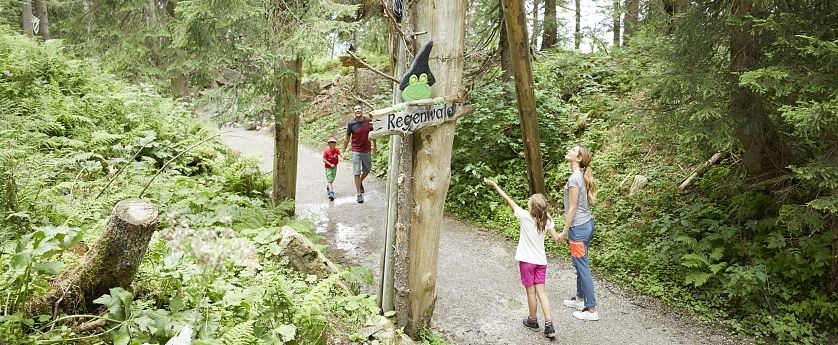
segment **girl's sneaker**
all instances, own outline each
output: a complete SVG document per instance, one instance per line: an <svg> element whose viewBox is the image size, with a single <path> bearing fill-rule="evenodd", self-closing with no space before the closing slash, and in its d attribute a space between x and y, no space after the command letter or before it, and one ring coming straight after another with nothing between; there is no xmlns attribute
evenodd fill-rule
<svg viewBox="0 0 838 345"><path fill-rule="evenodd" d="M599 320L598 313L599 312L591 312L586 309L583 309L585 310L573 312L573 316L578 319L586 321L595 321Z"/></svg>
<svg viewBox="0 0 838 345"><path fill-rule="evenodd" d="M556 337L556 333L552 322L545 322L545 326L544 333L545 336L551 339L553 339Z"/></svg>
<svg viewBox="0 0 838 345"><path fill-rule="evenodd" d="M539 329L539 325L537 321L537 319L531 319L528 317L523 320L523 325L533 331L538 331Z"/></svg>
<svg viewBox="0 0 838 345"><path fill-rule="evenodd" d="M574 296L570 299L563 300L563 302L564 306L576 309L580 311L584 309L584 302L577 300Z"/></svg>

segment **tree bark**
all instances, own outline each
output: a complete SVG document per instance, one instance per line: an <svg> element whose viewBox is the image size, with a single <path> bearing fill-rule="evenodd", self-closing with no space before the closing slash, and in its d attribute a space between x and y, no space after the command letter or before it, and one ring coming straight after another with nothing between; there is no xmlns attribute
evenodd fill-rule
<svg viewBox="0 0 838 345"><path fill-rule="evenodd" d="M625 0L625 9L626 13L625 18L624 28L623 43L622 41L623 46L628 46L630 40L636 33L638 29L639 15L639 0Z"/></svg>
<svg viewBox="0 0 838 345"><path fill-rule="evenodd" d="M579 50L581 43L582 38L581 31L581 0L575 0L575 23L574 44L575 50Z"/></svg>
<svg viewBox="0 0 838 345"><path fill-rule="evenodd" d="M49 26L49 21L46 0L35 0L35 5L36 15L39 20L39 35L43 37L45 41L46 40L50 39Z"/></svg>
<svg viewBox="0 0 838 345"><path fill-rule="evenodd" d="M93 25L92 14L90 6L90 0L82 0L83 10L83 15L85 23L85 34L86 39L90 39L92 35L92 29Z"/></svg>
<svg viewBox="0 0 838 345"><path fill-rule="evenodd" d="M22 13L21 17L22 19L22 29L23 33L29 36L34 36L33 22L32 24L33 18L32 0L22 0Z"/></svg>
<svg viewBox="0 0 838 345"><path fill-rule="evenodd" d="M621 7L620 0L613 0L612 26L613 40L612 50L616 50L620 47L621 29L621 18L622 12Z"/></svg>
<svg viewBox="0 0 838 345"><path fill-rule="evenodd" d="M296 181L299 119L298 106L302 60L299 58L295 60L285 62L282 67L277 70L278 76L274 110L275 124L275 145L274 150L275 154L273 172L272 199L277 205L287 200L294 200L296 192ZM288 214L294 215L294 208L293 203Z"/></svg>
<svg viewBox="0 0 838 345"><path fill-rule="evenodd" d="M540 149L540 142L533 86L533 79L531 61L526 45L527 41L526 25L523 6L518 0L503 0L503 8L510 47L517 94L517 100L525 151L525 156L529 187L531 193L541 193L546 195L546 191Z"/></svg>
<svg viewBox="0 0 838 345"><path fill-rule="evenodd" d="M421 330L429 328L436 301L435 291L438 261L440 226L443 215L444 204L450 180L450 165L455 123L451 121L436 126L422 129L412 134L412 168L409 206L410 227L408 231L409 243L407 257L407 283L408 317L405 327L406 333L415 337ZM430 69L439 77L433 87L433 96L439 96L457 94L460 89L464 65L465 27L465 17L468 1L464 0L437 1L433 0L420 0L415 2L415 28L430 33L417 37L417 45L422 47L429 39L435 43L429 61Z"/></svg>
<svg viewBox="0 0 838 345"><path fill-rule="evenodd" d="M540 0L532 0L533 7L532 16L532 35L530 35L530 47L537 47L536 42L537 44L537 38L540 32L540 23L538 13L539 15L539 8Z"/></svg>
<svg viewBox="0 0 838 345"><path fill-rule="evenodd" d="M739 76L743 73L758 68L759 58L759 50L749 24L735 23L731 28L729 45L731 81L730 102L728 113L735 123L735 132L744 149L742 157L742 166L747 174L754 176L762 172L770 161L766 148L766 144L778 145L779 138L773 134L772 126L759 95L739 85ZM753 5L752 0L736 0L731 3L731 15L735 21L740 22L747 16L756 14L756 9Z"/></svg>
<svg viewBox="0 0 838 345"><path fill-rule="evenodd" d="M109 292L110 288L119 287L129 289L138 268L147 250L149 241L158 224L158 207L142 200L130 199L118 202L113 210L105 230L90 251L85 254L77 268L64 272L52 282L53 292L40 299L33 302L28 309L41 314L51 314L55 307L70 313L86 313L92 311L95 307L93 300Z"/></svg>
<svg viewBox="0 0 838 345"><path fill-rule="evenodd" d="M831 231L832 235L832 255L833 259L830 270L827 276L826 286L828 291L833 292L833 293L838 292L838 214L833 213L830 216ZM834 196L837 193L833 193Z"/></svg>
<svg viewBox="0 0 838 345"><path fill-rule="evenodd" d="M157 12L158 8L157 5L156 0L147 0L147 12L146 16L147 22L147 28L150 28L157 23Z"/></svg>
<svg viewBox="0 0 838 345"><path fill-rule="evenodd" d="M499 42L498 47L500 54L502 77L505 82L511 80L511 58L508 41L508 37L502 10L500 13L501 17L499 21L500 28L499 37Z"/></svg>
<svg viewBox="0 0 838 345"><path fill-rule="evenodd" d="M541 50L545 50L553 47L557 42L557 23L556 0L545 0L545 5L543 24L544 22L544 29L542 37L542 41Z"/></svg>

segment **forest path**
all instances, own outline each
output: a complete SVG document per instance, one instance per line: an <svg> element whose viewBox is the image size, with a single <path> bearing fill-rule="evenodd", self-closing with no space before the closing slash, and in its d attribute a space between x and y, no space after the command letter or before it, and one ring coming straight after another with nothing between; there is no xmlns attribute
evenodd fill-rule
<svg viewBox="0 0 838 345"><path fill-rule="evenodd" d="M521 323L527 312L526 296L520 282L517 262L514 258L517 243L487 230L477 228L445 216L441 225L439 260L436 290L437 298L432 324L433 329L442 333L446 339L455 344L521 344L548 342L541 332L537 333L524 329ZM550 257L546 284L558 336L555 342L565 344L733 344L737 343L717 332L678 317L652 300L635 297L600 279L594 278L601 321L583 322L573 318L571 309L563 306L561 301L575 293L575 272L568 259ZM386 207L385 182L372 176L365 181L367 193L363 204L356 203L350 162L341 162L335 183L337 199L331 203L325 196L325 181L321 150L300 145L299 151L296 217L312 220L316 225L316 232L327 241L333 258L343 264L369 267L374 274L376 283L366 288L366 292L374 292L378 279L378 265L383 245L384 220ZM225 127L221 140L235 151L260 158L262 171L272 171L273 138L265 133ZM539 322L543 323L543 316L539 310Z"/></svg>

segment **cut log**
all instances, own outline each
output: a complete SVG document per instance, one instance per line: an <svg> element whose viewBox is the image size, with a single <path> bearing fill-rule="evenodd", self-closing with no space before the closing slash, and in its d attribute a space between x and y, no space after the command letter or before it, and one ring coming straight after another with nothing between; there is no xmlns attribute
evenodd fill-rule
<svg viewBox="0 0 838 345"><path fill-rule="evenodd" d="M69 313L85 313L94 309L93 300L109 292L110 288L119 287L129 289L138 268L148 248L148 244L158 224L158 210L155 205L141 200L130 199L118 202L113 210L106 228L91 250L81 259L81 263L77 268L63 272L60 276L51 283L54 291L31 303L28 309L38 314L51 314L59 308Z"/></svg>
<svg viewBox="0 0 838 345"><path fill-rule="evenodd" d="M630 196L632 196L638 193L641 188L648 182L648 179L643 175L635 175L633 182L630 188L629 195Z"/></svg>

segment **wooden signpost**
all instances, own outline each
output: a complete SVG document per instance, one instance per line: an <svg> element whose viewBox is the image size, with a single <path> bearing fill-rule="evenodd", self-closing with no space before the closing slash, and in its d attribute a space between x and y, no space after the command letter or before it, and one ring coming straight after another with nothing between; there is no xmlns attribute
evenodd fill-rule
<svg viewBox="0 0 838 345"><path fill-rule="evenodd" d="M371 111L367 115L372 119L370 140L384 136L394 136L393 139L407 138L409 143L410 134L421 129L452 122L474 111L475 105L464 105L463 97L453 95L431 98L432 87L436 80L429 68L428 61L434 42L428 41L417 54L411 66L403 76L399 85L400 97L404 102L385 108ZM399 154L400 148L392 145L400 146L400 140L391 140L390 166L388 168L387 212L385 240L380 268L379 297L379 306L384 313L395 309L394 299L412 290L404 285L416 284L417 280L426 286L435 286L435 277L418 271L407 273L413 281L394 284L394 270L397 265L395 252L398 222L399 195L405 197L412 184L427 185L421 181L408 182L403 180L405 176L400 174L400 162L404 157ZM409 334L416 329L422 322L416 310L424 310L425 306L419 304L410 306L411 312L406 309L406 305L399 303L399 315L400 323L404 323ZM407 246L431 246L436 247L439 243L422 243L418 240L409 242ZM406 262L401 262L401 267L407 267ZM434 273L436 260L434 253ZM422 175L421 178L434 178ZM410 217L404 213L402 217ZM404 223L400 225L404 231ZM396 289L402 292L397 294ZM398 99L398 94L393 98Z"/></svg>

